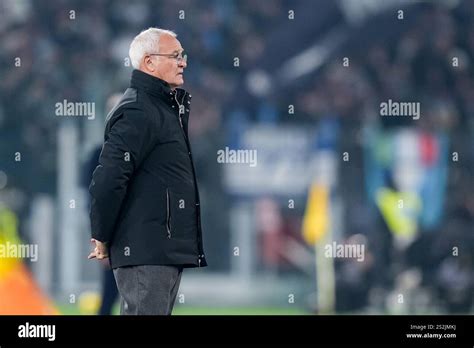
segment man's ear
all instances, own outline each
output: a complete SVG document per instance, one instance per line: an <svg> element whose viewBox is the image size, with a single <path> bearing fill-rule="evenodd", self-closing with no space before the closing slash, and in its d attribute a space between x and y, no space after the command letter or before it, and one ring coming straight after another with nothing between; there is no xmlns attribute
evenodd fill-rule
<svg viewBox="0 0 474 348"><path fill-rule="evenodd" d="M143 63L146 68L148 71L153 72L155 71L155 68L153 62L151 58L151 56L145 56L143 59Z"/></svg>

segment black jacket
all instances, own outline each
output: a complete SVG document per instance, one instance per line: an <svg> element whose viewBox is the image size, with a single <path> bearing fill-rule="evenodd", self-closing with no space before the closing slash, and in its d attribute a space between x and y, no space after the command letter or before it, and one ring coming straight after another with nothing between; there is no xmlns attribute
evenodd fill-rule
<svg viewBox="0 0 474 348"><path fill-rule="evenodd" d="M191 96L183 89L171 90L166 82L135 69L132 74L131 85L125 92L121 100L107 116L104 141L97 168L94 171L89 190L92 197L90 214L92 237L100 241L109 243L110 264L113 268L131 265L156 265L173 264L188 267L199 267L208 266L204 256L200 214L199 194L188 136L188 124Z"/></svg>

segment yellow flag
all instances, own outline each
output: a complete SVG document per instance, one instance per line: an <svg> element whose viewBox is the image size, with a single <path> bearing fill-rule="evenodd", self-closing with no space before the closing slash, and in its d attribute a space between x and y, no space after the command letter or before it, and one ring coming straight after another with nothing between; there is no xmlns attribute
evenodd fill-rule
<svg viewBox="0 0 474 348"><path fill-rule="evenodd" d="M376 202L387 225L390 230L394 235L405 238L410 238L414 237L417 231L418 217L422 208L422 202L419 196L413 192L400 192L387 188L382 188L377 191L376 198Z"/></svg>
<svg viewBox="0 0 474 348"><path fill-rule="evenodd" d="M315 245L321 238L327 230L329 222L329 193L327 188L323 185L314 183L312 184L308 198L305 214L303 220L303 236L305 241L310 245Z"/></svg>

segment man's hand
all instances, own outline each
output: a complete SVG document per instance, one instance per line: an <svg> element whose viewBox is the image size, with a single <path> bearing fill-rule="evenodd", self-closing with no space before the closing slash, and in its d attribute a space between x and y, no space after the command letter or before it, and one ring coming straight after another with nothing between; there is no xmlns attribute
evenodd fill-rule
<svg viewBox="0 0 474 348"><path fill-rule="evenodd" d="M101 242L93 238L91 240L92 243L95 243L95 247L93 251L89 254L88 259L98 258L96 259L101 260L108 258L108 253L106 245L106 243Z"/></svg>

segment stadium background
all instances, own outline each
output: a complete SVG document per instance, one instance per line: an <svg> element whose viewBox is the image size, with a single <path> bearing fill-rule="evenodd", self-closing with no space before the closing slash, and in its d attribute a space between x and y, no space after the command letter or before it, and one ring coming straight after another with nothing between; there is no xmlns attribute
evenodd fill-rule
<svg viewBox="0 0 474 348"><path fill-rule="evenodd" d="M87 259L89 248L88 194L89 166L102 139L109 97L126 89L132 69L127 58L129 41L141 30L153 26L174 30L189 55L184 87L193 94L190 134L201 192L205 249L210 267L185 272L174 313L181 314L442 313L472 313L474 288L474 194L472 185L474 161L474 0L420 2L395 0L285 1L186 1L32 1L0 0L0 242L35 244L40 248L37 262L4 257L0 259L0 314L95 313L99 299L101 266ZM380 116L380 103L390 100L421 103L421 118ZM217 151L225 149L257 149L257 166L217 162ZM96 118L56 116L55 105L64 101L94 103ZM365 246L364 260L324 256L325 246L333 243Z"/></svg>

